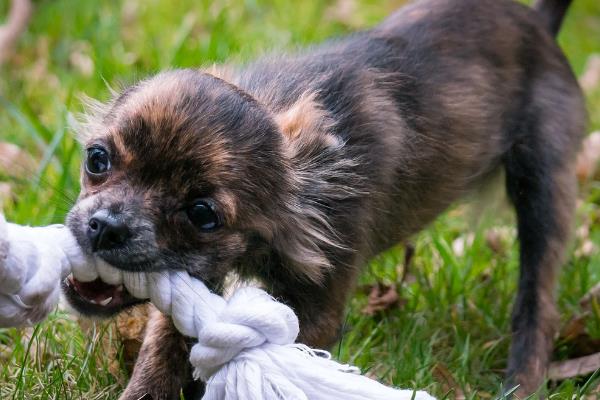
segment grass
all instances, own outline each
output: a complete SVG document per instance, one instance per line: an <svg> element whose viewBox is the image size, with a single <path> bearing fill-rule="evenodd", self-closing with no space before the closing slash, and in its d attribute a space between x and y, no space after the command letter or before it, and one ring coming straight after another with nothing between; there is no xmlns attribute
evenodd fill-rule
<svg viewBox="0 0 600 400"><path fill-rule="evenodd" d="M16 56L0 69L0 140L17 143L38 162L17 178L0 175L11 183L15 196L3 208L9 219L21 223L44 224L61 221L77 195L80 152L68 129L69 119L82 108L77 98L81 93L104 100L110 95L106 84L128 83L164 68L199 66L227 60L244 61L267 50L301 46L376 23L403 2L398 0L356 0L287 2L283 0L169 1L148 0L100 1L39 0L31 27L19 44ZM454 398L460 391L468 398L493 398L500 386L509 342L509 321L518 269L513 219L509 211L475 218L464 206L456 206L415 239L416 253L407 278L400 287L402 307L373 317L361 314L368 297L359 289L349 306L345 335L333 354L392 385L424 388L439 397ZM106 354L105 339L112 332L98 325L84 332L71 316L59 312L32 330L0 330L0 399L113 399L122 390L124 379L115 373ZM582 73L589 55L600 52L600 4L595 0L576 0L559 40L578 74ZM578 300L600 279L600 255L574 256L583 239L577 238L562 273L559 300L563 323L579 312ZM391 284L400 280L403 249L398 247L372 261L361 278L361 286L382 282ZM600 182L590 182L582 191L578 225L589 225L589 239L600 244ZM548 386L551 398L563 399L580 397L600 383L593 375ZM590 130L600 130L600 87L589 90ZM600 311L597 307L587 323L588 334L600 339ZM485 239L491 229L503 231L500 250L494 252ZM557 347L556 358L567 358L571 350L566 342ZM7 0L0 3L0 15L5 15ZM463 251L456 251L460 242L466 242Z"/></svg>

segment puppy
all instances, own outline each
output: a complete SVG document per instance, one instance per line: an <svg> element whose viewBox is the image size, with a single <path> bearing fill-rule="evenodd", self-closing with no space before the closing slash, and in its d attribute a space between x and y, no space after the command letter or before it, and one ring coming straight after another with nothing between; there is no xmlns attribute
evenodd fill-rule
<svg viewBox="0 0 600 400"><path fill-rule="evenodd" d="M331 345L337 339L346 303L361 267L372 257L422 229L457 200L477 189L501 168L505 170L507 191L517 214L521 270L513 316L512 339L507 371L508 386L518 385L521 394L534 392L543 381L555 330L555 277L567 247L576 196L574 161L584 130L584 101L573 72L554 39L570 0L540 0L533 10L509 0L420 0L405 7L374 28L292 55L266 57L246 67L167 71L129 87L90 114L81 136L86 149L80 198L68 216L68 225L83 248L124 271L186 270L219 292L228 273L259 279L274 296L292 306L301 320L300 341L319 348ZM150 324L135 372L123 398L176 399L188 380L187 343L161 315ZM85 315L112 315L137 301L121 289L102 282L84 283L70 280L63 285L72 304Z"/></svg>

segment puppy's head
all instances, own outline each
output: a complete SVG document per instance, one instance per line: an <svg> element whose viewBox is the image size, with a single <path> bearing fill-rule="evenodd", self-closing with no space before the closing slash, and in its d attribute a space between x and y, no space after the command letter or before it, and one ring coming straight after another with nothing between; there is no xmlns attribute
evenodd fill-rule
<svg viewBox="0 0 600 400"><path fill-rule="evenodd" d="M263 242L291 251L291 259L297 258L299 264L327 264L311 236L320 234L310 223L304 224L310 235L295 235L292 231L302 230L292 216L299 207L294 192L298 190L298 177L292 174L289 146L275 117L253 98L233 85L213 76L191 69L163 73L124 90L106 105L99 106L84 125L80 137L86 150L82 171L82 189L78 201L69 214L67 224L84 250L97 256L119 269L140 272L186 270L207 282L219 283L231 268L248 254L250 241L259 236ZM67 296L80 311L90 314L110 314L131 303L127 296L111 296L111 302L92 301L99 291L108 291L104 283L83 284L67 286Z"/></svg>

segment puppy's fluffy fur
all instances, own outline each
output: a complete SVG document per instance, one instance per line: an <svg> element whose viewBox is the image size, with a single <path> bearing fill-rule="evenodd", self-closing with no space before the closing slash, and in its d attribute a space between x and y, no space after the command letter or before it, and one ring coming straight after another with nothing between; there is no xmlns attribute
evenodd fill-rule
<svg viewBox="0 0 600 400"><path fill-rule="evenodd" d="M498 169L505 169L507 191L516 209L521 250L521 273L513 320L513 340L508 367L509 382L521 384L520 393L533 392L543 380L554 333L554 280L568 240L575 199L573 161L584 130L584 102L572 70L554 40L569 1L539 1L534 10L508 0L421 0L402 9L374 28L297 54L264 58L241 69L218 67L206 70L178 70L165 72L127 88L89 117L82 139L87 147L100 146L109 152L112 169L99 177L84 173L81 197L67 223L85 248L89 248L88 221L97 210L107 210L129 227L131 235L121 247L96 252L119 269L134 270L186 269L218 290L229 271L260 279L272 294L290 304L301 318L301 341L313 346L326 347L336 340L347 299L359 271L368 259L422 229L452 203L484 184ZM185 344L167 321L153 321L133 378L123 398L136 399L149 392L153 398L176 398L187 372ZM223 226L208 233L190 223L186 210L196 199L208 199L220 216ZM83 312L94 311L78 303Z"/></svg>

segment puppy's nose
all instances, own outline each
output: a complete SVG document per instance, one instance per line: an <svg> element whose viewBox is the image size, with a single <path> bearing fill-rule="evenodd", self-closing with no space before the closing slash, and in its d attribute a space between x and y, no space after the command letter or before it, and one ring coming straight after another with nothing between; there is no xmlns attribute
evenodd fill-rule
<svg viewBox="0 0 600 400"><path fill-rule="evenodd" d="M127 225L120 219L103 210L102 210L95 213L89 220L87 234L92 246L92 251L104 250L108 250L123 246L127 240L131 235L130 231Z"/></svg>

